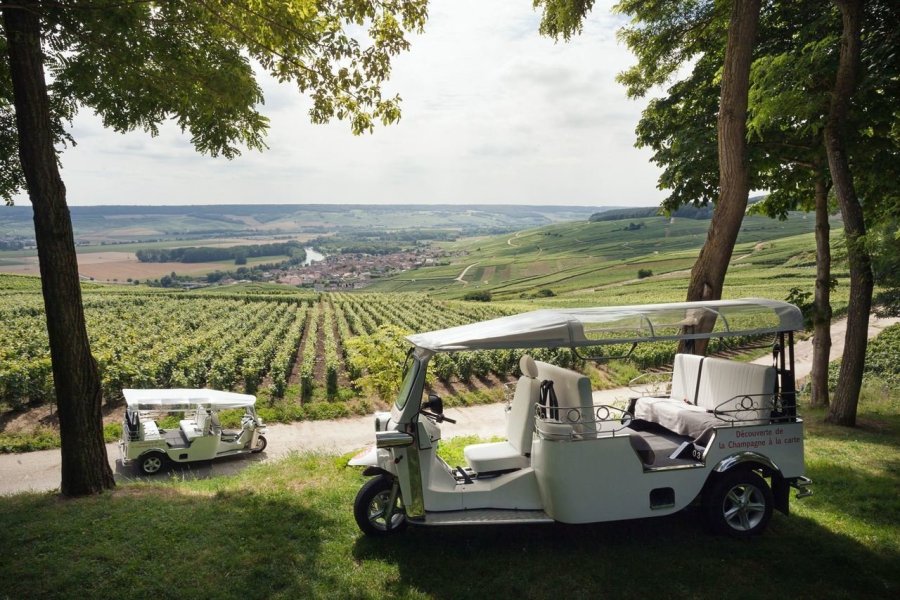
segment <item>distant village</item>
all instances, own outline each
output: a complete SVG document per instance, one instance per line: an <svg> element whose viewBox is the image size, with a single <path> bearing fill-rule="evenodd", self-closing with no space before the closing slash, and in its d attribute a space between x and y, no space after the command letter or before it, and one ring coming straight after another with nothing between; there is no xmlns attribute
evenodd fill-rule
<svg viewBox="0 0 900 600"><path fill-rule="evenodd" d="M447 260L448 254L443 250L432 247L420 247L413 250L380 255L353 253L331 255L307 265L297 265L271 274L272 279L279 283L303 287L310 287L317 291L332 291L361 289L371 284L373 280L417 268L441 264Z"/></svg>

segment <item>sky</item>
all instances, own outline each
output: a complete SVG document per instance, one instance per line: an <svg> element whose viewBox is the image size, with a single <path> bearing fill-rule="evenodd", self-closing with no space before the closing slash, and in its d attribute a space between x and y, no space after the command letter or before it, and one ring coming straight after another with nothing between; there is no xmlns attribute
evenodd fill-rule
<svg viewBox="0 0 900 600"><path fill-rule="evenodd" d="M71 129L78 146L63 151L62 170L70 206L105 204L331 203L419 203L540 204L607 206L647 206L659 204L665 194L655 188L660 169L649 163L650 151L634 148L634 130L646 101L629 100L614 76L635 61L615 35L625 18L610 13L611 1L597 0L581 36L560 43L538 35L539 14L533 10L531 0L432 0L424 34L412 36L412 49L395 59L392 78L384 88L385 97L398 92L403 99L401 121L388 127L377 125L374 133L354 137L347 121L315 126L308 121L309 102L293 86L262 78L266 102L262 112L271 119L265 152L246 150L238 159L210 158L195 152L186 135L173 125L166 125L156 139L141 131L123 135L107 130L90 110L81 110ZM24 194L16 203L28 204Z"/></svg>

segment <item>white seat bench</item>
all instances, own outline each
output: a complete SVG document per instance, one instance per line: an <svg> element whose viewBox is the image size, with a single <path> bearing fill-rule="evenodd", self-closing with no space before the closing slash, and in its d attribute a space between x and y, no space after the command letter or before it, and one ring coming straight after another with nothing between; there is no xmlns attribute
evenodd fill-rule
<svg viewBox="0 0 900 600"><path fill-rule="evenodd" d="M705 357L689 354L676 354L674 360L671 384L669 396L651 397L642 397L635 400L634 413L635 418L651 422L658 422L657 413L659 406L664 403L674 403L676 407L684 407L696 404L697 392L702 363Z"/></svg>
<svg viewBox="0 0 900 600"><path fill-rule="evenodd" d="M476 473L484 473L516 470L530 465L530 456L534 426L534 406L539 399L541 381L537 379L538 369L533 358L524 354L520 360L522 375L517 382L512 402L507 417L507 441L500 442L469 445L464 450L464 455L468 463Z"/></svg>
<svg viewBox="0 0 900 600"><path fill-rule="evenodd" d="M180 420L179 425L181 430L188 441L192 441L194 439L203 435L202 430L196 421L192 420L185 420Z"/></svg>
<svg viewBox="0 0 900 600"><path fill-rule="evenodd" d="M668 398L639 398L635 404L635 418L658 424L678 434L698 438L707 428L731 423L756 424L768 422L773 405L776 380L775 367L736 362L712 357L695 357L691 355L677 355L673 375L672 391Z"/></svg>
<svg viewBox="0 0 900 600"><path fill-rule="evenodd" d="M148 420L140 422L140 425L143 431L143 440L152 440L163 439L156 422L152 420Z"/></svg>

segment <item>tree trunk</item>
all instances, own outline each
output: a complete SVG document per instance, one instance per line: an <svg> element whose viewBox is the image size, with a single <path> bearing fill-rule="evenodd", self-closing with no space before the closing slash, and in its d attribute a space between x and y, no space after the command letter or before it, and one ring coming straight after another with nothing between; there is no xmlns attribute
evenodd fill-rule
<svg viewBox="0 0 900 600"><path fill-rule="evenodd" d="M823 177L817 176L815 183L815 216L816 220L815 233L817 254L813 320L814 332L810 406L815 407L827 407L829 403L828 378L828 368L831 345L830 329L832 314L830 302L831 259L830 248L830 233L828 203L828 185Z"/></svg>
<svg viewBox="0 0 900 600"><path fill-rule="evenodd" d="M721 298L724 280L748 201L749 191L748 156L746 142L746 124L750 68L760 12L760 0L735 0L732 5L722 79L720 105L717 123L720 189L705 243L692 270L687 296L688 301L717 300ZM695 331L711 331L714 325L714 318L701 320ZM694 342L693 351L698 354L706 353L706 339Z"/></svg>
<svg viewBox="0 0 900 600"><path fill-rule="evenodd" d="M865 227L862 208L856 195L845 147L845 127L851 98L855 88L861 48L860 32L863 5L861 0L835 0L842 14L843 27L839 60L828 118L824 132L826 151L833 184L842 214L847 242L850 277L850 288L846 340L837 385L827 421L844 426L854 426L862 380L867 342L867 332L873 292L873 276L870 257L864 245Z"/></svg>
<svg viewBox="0 0 900 600"><path fill-rule="evenodd" d="M38 4L28 1L2 5L16 115L20 159L34 213L35 229L60 428L62 460L61 493L68 496L92 494L115 486L113 475L108 463L102 428L100 380L97 365L91 354L85 323L72 226L65 198L65 188L60 176L52 137L48 93L44 76Z"/></svg>

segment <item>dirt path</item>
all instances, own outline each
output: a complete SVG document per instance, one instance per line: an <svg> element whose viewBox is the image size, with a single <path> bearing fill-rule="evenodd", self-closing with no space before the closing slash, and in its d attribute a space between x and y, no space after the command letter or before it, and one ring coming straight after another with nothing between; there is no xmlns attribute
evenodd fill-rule
<svg viewBox="0 0 900 600"><path fill-rule="evenodd" d="M175 467L169 476L203 478L236 473L257 461L269 462L296 451L313 451L331 453L346 453L363 447L373 441L373 421L371 416L344 419L269 425L266 436L269 442L267 451L262 454ZM29 491L49 491L59 487L61 457L59 449L21 454L0 454L0 495ZM441 428L444 438L468 435L487 437L502 434L505 428L505 416L503 405L488 405L447 409L446 416L457 420L457 425L446 424ZM795 367L798 378L806 377L811 370L812 340L806 340L795 344ZM106 449L117 480L121 482L139 479L132 468L123 468L118 461L119 451L116 444L109 444ZM843 350L846 327L846 318L832 324L832 359L839 357ZM628 387L594 392L595 402L605 403L625 400L634 393ZM870 321L869 338L873 337L890 325L900 322L899 318L879 319L873 316ZM755 362L766 364L772 359L766 356Z"/></svg>
<svg viewBox="0 0 900 600"><path fill-rule="evenodd" d="M513 237L507 240L507 244L512 247L519 247L518 245L513 243L513 239L519 238L524 232L521 232L521 231L516 233Z"/></svg>
<svg viewBox="0 0 900 600"><path fill-rule="evenodd" d="M467 266L460 274L454 279L464 285L468 285L468 282L464 280L464 278L468 271L473 267L479 264L482 261L478 261Z"/></svg>

